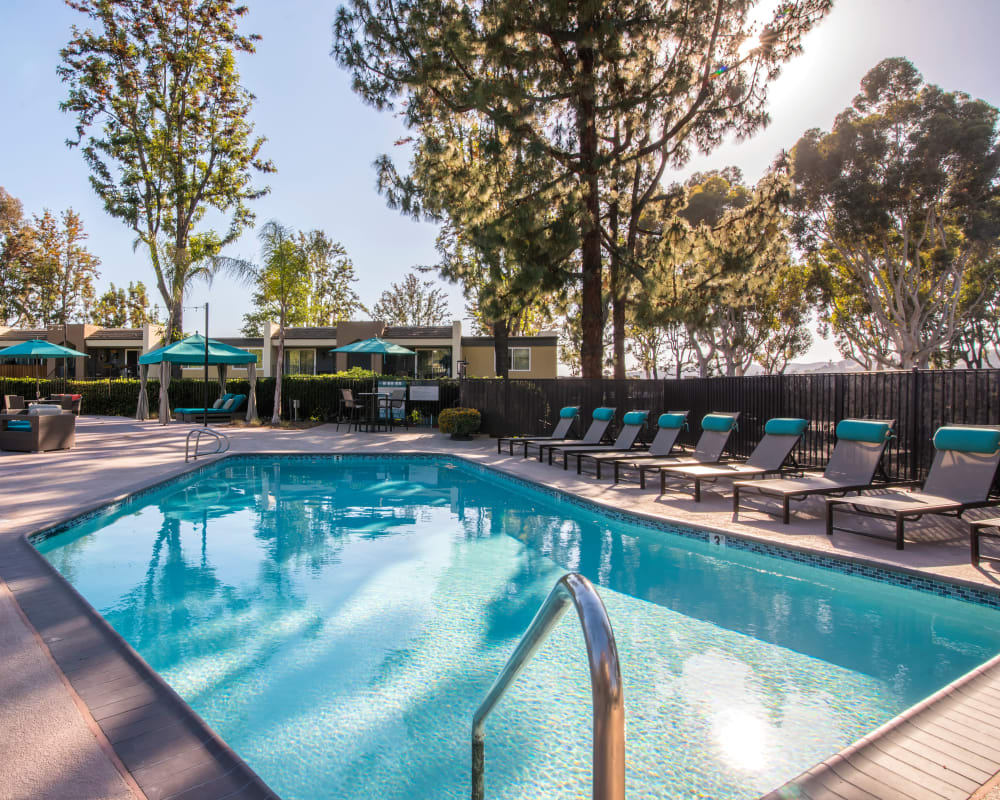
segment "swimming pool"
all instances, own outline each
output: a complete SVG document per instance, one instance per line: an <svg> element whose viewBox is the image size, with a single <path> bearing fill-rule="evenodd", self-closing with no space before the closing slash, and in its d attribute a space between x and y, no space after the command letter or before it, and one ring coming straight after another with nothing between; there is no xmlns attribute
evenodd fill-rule
<svg viewBox="0 0 1000 800"><path fill-rule="evenodd" d="M788 561L730 549L615 519L458 461L424 458L262 458L230 458L37 543L39 550L283 798L460 798L469 794L469 731L472 714L555 581L568 570L583 572L598 587L616 631L625 687L629 796L752 798L801 772L1000 650L997 610ZM589 797L590 688L579 625L570 616L559 626L488 722L488 798Z"/></svg>

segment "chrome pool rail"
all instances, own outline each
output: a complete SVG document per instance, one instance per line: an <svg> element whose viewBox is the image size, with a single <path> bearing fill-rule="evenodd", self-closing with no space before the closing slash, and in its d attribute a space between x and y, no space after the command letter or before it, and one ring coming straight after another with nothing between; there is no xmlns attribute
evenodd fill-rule
<svg viewBox="0 0 1000 800"><path fill-rule="evenodd" d="M185 446L185 462L192 460L196 460L200 455L204 456L225 453L230 449L230 440L225 434L208 427L198 427L187 434ZM199 453L199 445L203 434L208 434L214 438L216 448L211 451ZM194 440L194 449L191 453L191 447L192 437Z"/></svg>
<svg viewBox="0 0 1000 800"><path fill-rule="evenodd" d="M577 573L568 573L557 581L483 701L474 714L472 730L472 800L485 800L485 721L572 603L575 607L582 627L590 669L593 710L593 800L623 800L625 796L625 745L624 696L615 637L604 605L589 579Z"/></svg>

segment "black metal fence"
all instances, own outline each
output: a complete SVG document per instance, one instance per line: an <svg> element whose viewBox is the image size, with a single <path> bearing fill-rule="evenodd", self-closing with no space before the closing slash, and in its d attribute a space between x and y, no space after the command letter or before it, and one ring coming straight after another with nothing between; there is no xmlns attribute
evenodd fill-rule
<svg viewBox="0 0 1000 800"><path fill-rule="evenodd" d="M887 476L894 480L915 480L924 478L934 452L931 439L937 427L946 424L1000 425L1000 370L914 370L902 371L776 375L729 378L618 381L610 379L489 380L469 379L461 381L461 405L481 410L484 431L494 436L520 433L544 435L552 428L561 406L582 405L582 422L589 425L592 409L603 405L617 407L618 416L631 409L650 410L655 432L655 416L666 410L689 410L690 429L680 439L689 445L699 437L701 416L714 411L740 412L739 428L731 440L729 451L734 455L747 456L763 435L764 422L773 417L803 417L812 423L794 457L802 467L823 467L833 449L835 424L843 418L893 419L896 436L889 445L883 464Z"/></svg>

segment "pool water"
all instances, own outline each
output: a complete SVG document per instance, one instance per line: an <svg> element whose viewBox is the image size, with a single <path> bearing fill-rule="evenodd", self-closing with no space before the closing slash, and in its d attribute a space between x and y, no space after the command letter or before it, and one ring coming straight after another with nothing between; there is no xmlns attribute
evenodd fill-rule
<svg viewBox="0 0 1000 800"><path fill-rule="evenodd" d="M38 543L38 548L119 632L285 800L296 798L466 798L469 793L469 739L472 714L557 578L569 570L583 573L599 588L617 636L625 689L628 794L636 798L750 798L774 788L1000 651L999 613L988 608L774 558L711 546L694 539L625 523L460 462L426 459L244 459L211 467ZM490 799L590 797L590 690L582 637L574 614L564 619L487 723L487 795Z"/></svg>

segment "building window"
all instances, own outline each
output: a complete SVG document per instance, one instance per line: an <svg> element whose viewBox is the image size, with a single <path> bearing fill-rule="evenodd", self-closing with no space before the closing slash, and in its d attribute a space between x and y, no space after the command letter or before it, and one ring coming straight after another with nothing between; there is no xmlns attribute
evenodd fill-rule
<svg viewBox="0 0 1000 800"><path fill-rule="evenodd" d="M263 363L263 348L243 348L247 350L246 351L255 355L257 359L257 366L258 368L262 367Z"/></svg>
<svg viewBox="0 0 1000 800"><path fill-rule="evenodd" d="M416 349L417 355L417 377L423 379L429 379L449 377L451 373L451 347L437 348Z"/></svg>
<svg viewBox="0 0 1000 800"><path fill-rule="evenodd" d="M531 371L531 347L509 347L509 371Z"/></svg>
<svg viewBox="0 0 1000 800"><path fill-rule="evenodd" d="M311 375L315 374L315 349L290 349L285 351L285 374L290 375L304 374Z"/></svg>

